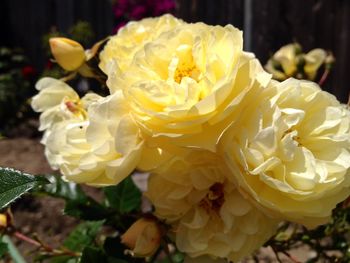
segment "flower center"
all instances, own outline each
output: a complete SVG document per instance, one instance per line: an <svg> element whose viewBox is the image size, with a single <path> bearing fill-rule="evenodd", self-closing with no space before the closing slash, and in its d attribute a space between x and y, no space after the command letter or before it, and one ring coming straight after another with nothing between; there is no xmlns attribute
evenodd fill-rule
<svg viewBox="0 0 350 263"><path fill-rule="evenodd" d="M175 72L174 79L176 82L180 84L183 77L189 77L197 81L198 82L199 71L198 70L195 66L196 65L181 65L181 66L177 68Z"/></svg>
<svg viewBox="0 0 350 263"><path fill-rule="evenodd" d="M72 101L68 100L64 103L68 110L74 114L74 115L78 117L83 117L81 118L86 119L87 115L86 111L85 110L81 104L80 101Z"/></svg>
<svg viewBox="0 0 350 263"><path fill-rule="evenodd" d="M225 200L224 195L224 187L222 183L214 183L209 189L209 191L205 198L201 200L200 205L203 208L209 213L212 211L218 213Z"/></svg>
<svg viewBox="0 0 350 263"><path fill-rule="evenodd" d="M192 51L191 47L187 45L180 45L177 50L176 52L176 56L178 60L178 62L174 75L174 79L179 85L184 77L189 77L193 79L198 82L200 74L200 72L196 66L193 58Z"/></svg>
<svg viewBox="0 0 350 263"><path fill-rule="evenodd" d="M282 136L282 138L283 138L289 134L293 135L292 136L291 138L297 143L299 147L302 146L301 141L300 143L301 139L299 135L298 137L298 132L294 129L292 128L290 128L284 132Z"/></svg>

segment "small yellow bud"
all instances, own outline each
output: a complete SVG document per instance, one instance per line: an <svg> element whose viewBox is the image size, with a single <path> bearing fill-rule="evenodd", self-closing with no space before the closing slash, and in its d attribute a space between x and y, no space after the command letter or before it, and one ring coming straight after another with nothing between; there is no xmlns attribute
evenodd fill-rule
<svg viewBox="0 0 350 263"><path fill-rule="evenodd" d="M77 42L67 38L57 37L53 38L50 38L49 42L52 54L59 65L64 69L68 71L73 71L78 69L85 61L85 52L83 47Z"/></svg>
<svg viewBox="0 0 350 263"><path fill-rule="evenodd" d="M0 214L0 229L5 228L6 228L8 224L7 220L8 222L6 214Z"/></svg>
<svg viewBox="0 0 350 263"><path fill-rule="evenodd" d="M123 244L127 246L132 250L132 254L137 257L146 257L150 256L155 253L159 246L161 241L162 233L161 227L157 223L154 219L148 218L142 218L138 220L122 235L121 240Z"/></svg>

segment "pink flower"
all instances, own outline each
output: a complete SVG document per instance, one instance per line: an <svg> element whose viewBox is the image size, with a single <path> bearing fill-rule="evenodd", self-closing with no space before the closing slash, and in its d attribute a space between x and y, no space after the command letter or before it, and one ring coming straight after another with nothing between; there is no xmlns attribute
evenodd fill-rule
<svg viewBox="0 0 350 263"><path fill-rule="evenodd" d="M116 3L113 7L113 12L116 18L120 18L122 17L127 13L130 6L129 0L118 0L117 5Z"/></svg>
<svg viewBox="0 0 350 263"><path fill-rule="evenodd" d="M147 17L147 7L144 5L138 5L132 9L130 13L130 16L132 19L139 20L145 17L146 15Z"/></svg>

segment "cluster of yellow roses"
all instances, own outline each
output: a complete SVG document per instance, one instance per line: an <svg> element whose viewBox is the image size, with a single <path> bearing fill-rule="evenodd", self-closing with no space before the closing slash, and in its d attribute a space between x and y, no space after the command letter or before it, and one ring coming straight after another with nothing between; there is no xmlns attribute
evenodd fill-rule
<svg viewBox="0 0 350 263"><path fill-rule="evenodd" d="M32 100L33 109L41 113L40 120L46 156L52 167L59 169L66 180L98 186L117 184L136 169L150 173L146 195L155 208L155 215L171 225L173 237L179 250L189 255L188 261L214 259L236 261L250 254L273 235L279 222L286 220L314 227L327 221L333 208L350 194L350 111L331 95L321 90L316 83L291 79L281 82L273 81L252 53L243 52L242 32L232 26L210 26L203 23L188 24L169 15L156 18L150 18L128 24L109 40L100 55L100 68L108 77L107 84L110 94L104 98L90 92L81 98L64 81L44 77L37 84L38 94Z"/></svg>

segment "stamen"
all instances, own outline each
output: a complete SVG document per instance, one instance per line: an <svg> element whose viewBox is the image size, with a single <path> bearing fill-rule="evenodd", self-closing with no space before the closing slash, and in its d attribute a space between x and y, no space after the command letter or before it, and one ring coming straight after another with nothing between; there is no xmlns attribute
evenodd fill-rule
<svg viewBox="0 0 350 263"><path fill-rule="evenodd" d="M214 212L218 214L225 200L224 195L224 188L223 184L219 183L214 183L210 188L208 193L204 199L200 201L200 206L205 209L208 213Z"/></svg>

